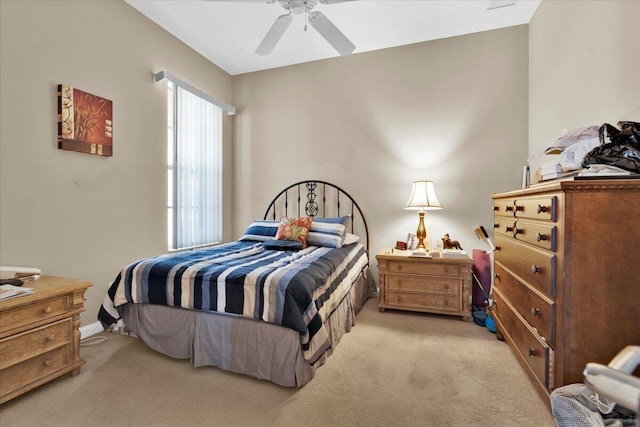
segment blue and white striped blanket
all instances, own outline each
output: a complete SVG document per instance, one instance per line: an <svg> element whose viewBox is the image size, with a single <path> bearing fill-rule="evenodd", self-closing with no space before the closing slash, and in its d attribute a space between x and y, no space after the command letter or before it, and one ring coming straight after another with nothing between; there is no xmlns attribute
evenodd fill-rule
<svg viewBox="0 0 640 427"><path fill-rule="evenodd" d="M125 267L110 286L97 316L106 329L115 325L124 326L117 308L128 303L157 304L198 310L231 313L288 327L299 332L305 359L313 365L330 346L329 336L324 326L325 321L349 292L354 281L369 261L362 244L352 244L336 249L312 246L298 252L266 250L260 241L236 241L213 247L152 257L137 261Z"/></svg>

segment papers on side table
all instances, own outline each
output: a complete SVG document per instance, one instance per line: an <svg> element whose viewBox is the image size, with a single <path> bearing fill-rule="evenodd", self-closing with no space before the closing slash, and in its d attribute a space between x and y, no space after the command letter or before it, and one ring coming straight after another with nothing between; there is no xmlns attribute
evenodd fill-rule
<svg viewBox="0 0 640 427"><path fill-rule="evenodd" d="M8 299L9 298L32 294L34 293L32 288L28 288L16 286L8 284L3 284L5 285L0 285L0 300Z"/></svg>

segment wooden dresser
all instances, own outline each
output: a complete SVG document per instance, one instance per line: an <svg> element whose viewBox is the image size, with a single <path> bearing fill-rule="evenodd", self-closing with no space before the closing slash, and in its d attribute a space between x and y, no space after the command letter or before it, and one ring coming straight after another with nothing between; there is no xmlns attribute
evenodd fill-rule
<svg viewBox="0 0 640 427"><path fill-rule="evenodd" d="M84 309L84 291L91 286L91 282L42 275L40 279L24 283L25 287L33 288L34 294L0 300L0 404L7 401L66 373L78 374L84 361L79 354L80 333L79 328L80 322L79 315Z"/></svg>
<svg viewBox="0 0 640 427"><path fill-rule="evenodd" d="M461 316L465 320L471 320L470 299L471 268L473 261L470 257L462 258L431 258L411 257L402 253L393 253L391 249L382 249L376 256L379 272L380 293L379 300L379 310L383 312L387 309L405 310Z"/></svg>
<svg viewBox="0 0 640 427"><path fill-rule="evenodd" d="M498 334L504 337L542 396L546 398L553 389L569 384L583 382L583 370L588 362L607 363L627 345L640 343L640 180L575 180L533 185L529 188L492 196L494 203L495 254L494 315Z"/></svg>

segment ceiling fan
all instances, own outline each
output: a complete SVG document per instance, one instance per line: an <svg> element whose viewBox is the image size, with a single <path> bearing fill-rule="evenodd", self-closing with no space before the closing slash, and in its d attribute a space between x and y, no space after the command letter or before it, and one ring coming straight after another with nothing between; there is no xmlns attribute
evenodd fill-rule
<svg viewBox="0 0 640 427"><path fill-rule="evenodd" d="M283 35L286 30L293 20L292 14L299 15L304 13L310 25L315 28L340 55L350 55L355 49L355 45L322 13L318 11L312 11L318 3L327 5L356 0L208 0L211 1L237 1L272 4L277 3L289 12L278 17L273 24L256 50L255 53L259 55L269 55Z"/></svg>

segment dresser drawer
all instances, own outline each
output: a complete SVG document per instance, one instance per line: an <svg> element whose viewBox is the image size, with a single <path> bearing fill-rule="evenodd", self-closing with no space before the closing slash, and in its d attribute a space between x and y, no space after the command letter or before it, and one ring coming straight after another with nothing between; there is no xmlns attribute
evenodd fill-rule
<svg viewBox="0 0 640 427"><path fill-rule="evenodd" d="M538 247L552 251L557 250L557 226L523 220L518 220L515 224L513 232L513 236L518 240L526 242Z"/></svg>
<svg viewBox="0 0 640 427"><path fill-rule="evenodd" d="M430 262L418 262L396 261L388 264L388 273L417 274L422 274L455 277L460 277L460 266L453 264L449 264Z"/></svg>
<svg viewBox="0 0 640 427"><path fill-rule="evenodd" d="M515 201L514 213L517 218L523 218L543 220L556 221L557 215L557 208L558 200L557 196L546 196L544 197L520 198Z"/></svg>
<svg viewBox="0 0 640 427"><path fill-rule="evenodd" d="M515 199L502 199L498 200L494 200L494 215L508 216L513 217L514 215L514 209Z"/></svg>
<svg viewBox="0 0 640 427"><path fill-rule="evenodd" d="M2 316L0 322L0 334L3 334L9 330L15 329L59 316L67 314L70 310L69 297L63 295L59 297L39 302L29 305L7 310L2 312Z"/></svg>
<svg viewBox="0 0 640 427"><path fill-rule="evenodd" d="M396 305L403 308L410 307L420 311L421 309L426 310L434 310L456 312L461 312L461 298L458 296L453 296L439 295L419 293L401 292L389 289L386 294L387 304L391 306Z"/></svg>
<svg viewBox="0 0 640 427"><path fill-rule="evenodd" d="M438 278L410 275L390 275L387 276L388 283L387 285L390 290L409 291L413 291L429 293L434 293L448 295L460 295L461 285L460 280L448 278Z"/></svg>
<svg viewBox="0 0 640 427"><path fill-rule="evenodd" d="M495 236L495 245L498 249L495 254L495 260L508 268L526 282L549 298L555 298L556 278L556 257L554 254L542 251L518 242L512 239L497 235Z"/></svg>
<svg viewBox="0 0 640 427"><path fill-rule="evenodd" d="M535 328L542 337L552 346L555 344L555 304L544 298L527 286L523 284L510 274L496 261L495 268L495 286L504 297L509 300L510 304L515 310L531 327Z"/></svg>
<svg viewBox="0 0 640 427"><path fill-rule="evenodd" d="M549 388L549 366L550 348L531 330L527 326L505 301L497 287L494 291L494 301L493 312L497 320L504 328L504 333L508 335L513 345L521 355L521 359L528 365L531 371L539 382L547 389Z"/></svg>
<svg viewBox="0 0 640 427"><path fill-rule="evenodd" d="M513 237L516 223L516 218L498 217L494 217L494 229L496 233L501 234L507 236Z"/></svg>
<svg viewBox="0 0 640 427"><path fill-rule="evenodd" d="M39 354L44 353L60 346L70 343L72 339L73 323L71 317L63 320L38 328L0 340L0 370L23 361Z"/></svg>
<svg viewBox="0 0 640 427"><path fill-rule="evenodd" d="M69 356L72 352L67 346L63 346L2 370L0 374L2 378L0 382L0 397L1 397L20 388L39 381L47 376L67 367L70 363Z"/></svg>

